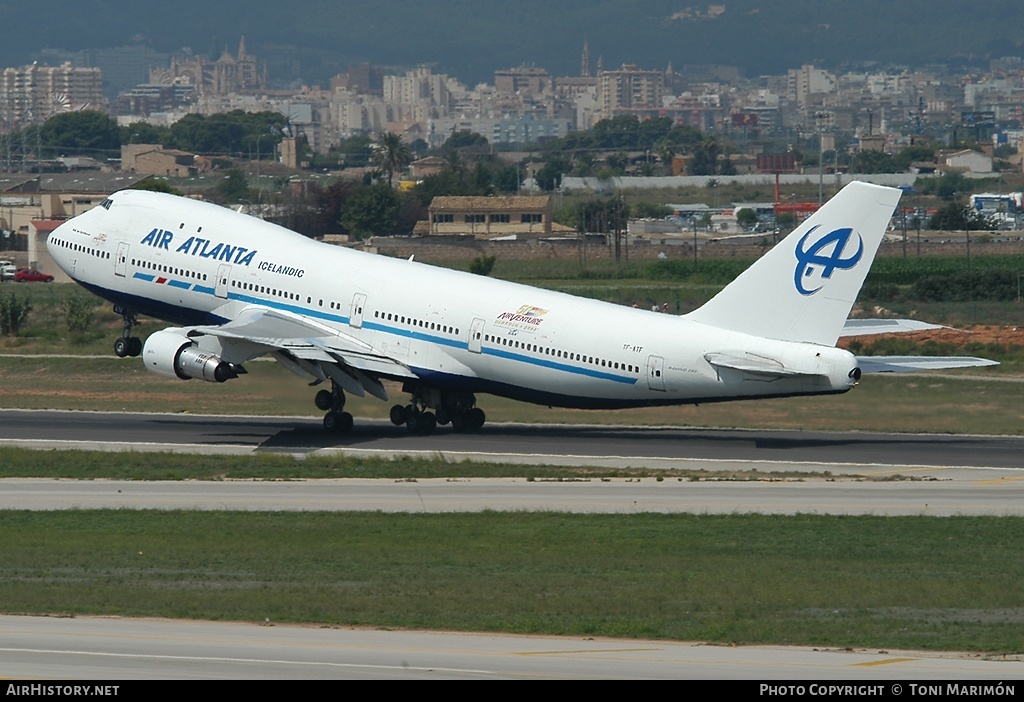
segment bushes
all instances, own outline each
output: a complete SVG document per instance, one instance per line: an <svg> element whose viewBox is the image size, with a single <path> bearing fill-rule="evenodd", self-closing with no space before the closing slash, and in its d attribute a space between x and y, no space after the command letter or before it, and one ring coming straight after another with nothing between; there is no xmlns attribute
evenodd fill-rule
<svg viewBox="0 0 1024 702"><path fill-rule="evenodd" d="M10 290L3 290L0 294L0 333L6 336L15 336L25 322L32 308L32 304L29 298Z"/></svg>
<svg viewBox="0 0 1024 702"><path fill-rule="evenodd" d="M470 261L469 271L474 274L485 276L488 276L491 272L496 262L496 257L492 255L482 255Z"/></svg>
<svg viewBox="0 0 1024 702"><path fill-rule="evenodd" d="M942 275L931 275L922 277L911 286L911 296L915 299L927 302L963 302L973 300L983 300L1006 301L1016 299L1018 292L1018 275L1016 271L1001 269L967 271Z"/></svg>
<svg viewBox="0 0 1024 702"><path fill-rule="evenodd" d="M75 292L70 292L63 297L59 303L66 327L71 333L82 333L89 329L92 323L97 301L95 297L88 296Z"/></svg>

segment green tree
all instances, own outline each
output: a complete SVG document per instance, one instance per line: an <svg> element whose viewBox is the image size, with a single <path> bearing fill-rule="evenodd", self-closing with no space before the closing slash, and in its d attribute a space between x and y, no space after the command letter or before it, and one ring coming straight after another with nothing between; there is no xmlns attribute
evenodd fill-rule
<svg viewBox="0 0 1024 702"><path fill-rule="evenodd" d="M341 213L340 222L350 235L360 239L372 236L391 235L395 233L401 205L399 195L390 187L383 184L358 186L348 198Z"/></svg>
<svg viewBox="0 0 1024 702"><path fill-rule="evenodd" d="M372 154L372 140L369 136L363 135L353 135L339 144L339 150L343 155L343 162L345 167L366 167L370 162Z"/></svg>
<svg viewBox="0 0 1024 702"><path fill-rule="evenodd" d="M661 139L656 143L655 148L657 154L664 167L666 172L671 172L673 160L677 152L675 144L666 136Z"/></svg>
<svg viewBox="0 0 1024 702"><path fill-rule="evenodd" d="M712 136L707 136L697 148L687 164L687 170L689 175L714 175L720 172L718 163L721 147L717 139Z"/></svg>
<svg viewBox="0 0 1024 702"><path fill-rule="evenodd" d="M195 114L188 114L170 127L172 145L183 150L207 154L227 154L247 158L271 158L287 124L287 119L279 113L271 111L250 113L239 110L207 116Z"/></svg>
<svg viewBox="0 0 1024 702"><path fill-rule="evenodd" d="M970 206L952 202L937 211L929 221L929 228L937 230L955 231L962 230L995 230L995 225L990 219Z"/></svg>
<svg viewBox="0 0 1024 702"><path fill-rule="evenodd" d="M0 292L0 333L7 336L16 336L27 319L33 307L31 300L28 296L24 296L7 290Z"/></svg>
<svg viewBox="0 0 1024 702"><path fill-rule="evenodd" d="M246 174L240 168L232 168L225 172L213 189L214 199L223 204L234 204L252 199L252 191L249 186Z"/></svg>
<svg viewBox="0 0 1024 702"><path fill-rule="evenodd" d="M565 172L569 170L569 165L565 159L561 157L555 157L549 159L534 175L534 179L538 187L546 191L552 191L556 189L560 186L562 177Z"/></svg>
<svg viewBox="0 0 1024 702"><path fill-rule="evenodd" d="M119 155L121 142L121 132L115 120L100 112L86 110L58 114L50 118L40 127L39 134L42 146L51 154L81 154L100 158Z"/></svg>
<svg viewBox="0 0 1024 702"><path fill-rule="evenodd" d="M60 308L64 316L64 324L71 333L81 333L87 331L92 325L93 317L99 301L95 296L75 292L71 292L64 295L60 301Z"/></svg>
<svg viewBox="0 0 1024 702"><path fill-rule="evenodd" d="M635 217L640 218L645 218L660 219L672 214L671 208L662 204L642 201L632 204L632 212Z"/></svg>
<svg viewBox="0 0 1024 702"><path fill-rule="evenodd" d="M459 150L466 149L479 151L488 146L488 140L483 136L475 132L468 130L461 130L454 133L446 140L442 146L442 150L447 151L453 149Z"/></svg>
<svg viewBox="0 0 1024 702"><path fill-rule="evenodd" d="M860 151L855 156L852 163L853 172L866 174L879 173L896 173L905 170L897 161L894 157L881 151Z"/></svg>
<svg viewBox="0 0 1024 702"><path fill-rule="evenodd" d="M748 229L755 226L758 221L756 211L748 207L740 208L736 213L737 223L745 229Z"/></svg>
<svg viewBox="0 0 1024 702"><path fill-rule="evenodd" d="M620 151L613 154L610 154L605 158L609 168L614 175L619 176L625 175L626 169L629 163L629 158L627 153L623 151Z"/></svg>
<svg viewBox="0 0 1024 702"><path fill-rule="evenodd" d="M515 193L519 191L521 183L520 174L520 168L516 165L505 165L497 168L492 177L493 187L497 192L506 193Z"/></svg>
<svg viewBox="0 0 1024 702"><path fill-rule="evenodd" d="M388 185L392 187L395 174L400 174L412 160L411 152L406 144L401 140L401 135L391 132L382 132L378 135L373 162L387 174Z"/></svg>
<svg viewBox="0 0 1024 702"><path fill-rule="evenodd" d="M152 177L148 177L132 185L129 189L142 190L166 193L177 195L185 195L181 190L171 185L165 180Z"/></svg>
<svg viewBox="0 0 1024 702"><path fill-rule="evenodd" d="M120 127L120 134L121 144L153 144L166 145L171 143L171 131L169 128L156 126L148 123L139 121Z"/></svg>
<svg viewBox="0 0 1024 702"><path fill-rule="evenodd" d="M496 257L492 255L481 255L470 262L469 272L483 276L488 276L492 270L496 262Z"/></svg>
<svg viewBox="0 0 1024 702"><path fill-rule="evenodd" d="M630 214L630 207L619 198L609 196L601 198L596 198L579 202L576 209L575 218L577 229L582 232L598 232L605 233L625 230Z"/></svg>

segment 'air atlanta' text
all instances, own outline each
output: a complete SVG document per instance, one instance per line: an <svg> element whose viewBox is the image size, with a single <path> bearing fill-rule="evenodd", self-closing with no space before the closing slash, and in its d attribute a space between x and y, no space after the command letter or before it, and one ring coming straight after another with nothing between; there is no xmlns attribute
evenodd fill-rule
<svg viewBox="0 0 1024 702"><path fill-rule="evenodd" d="M217 243L195 236L191 236L175 249L176 252L241 265L250 265L257 251L244 247L231 245L224 243ZM141 240L141 244L163 249L170 250L174 236L173 232L156 228Z"/></svg>

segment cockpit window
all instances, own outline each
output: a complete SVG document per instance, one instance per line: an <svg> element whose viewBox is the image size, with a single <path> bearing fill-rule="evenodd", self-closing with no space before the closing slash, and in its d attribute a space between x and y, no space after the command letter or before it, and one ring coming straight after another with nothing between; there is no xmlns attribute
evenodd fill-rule
<svg viewBox="0 0 1024 702"><path fill-rule="evenodd" d="M108 198L105 198L99 205L105 209L109 210L113 203L112 199Z"/></svg>

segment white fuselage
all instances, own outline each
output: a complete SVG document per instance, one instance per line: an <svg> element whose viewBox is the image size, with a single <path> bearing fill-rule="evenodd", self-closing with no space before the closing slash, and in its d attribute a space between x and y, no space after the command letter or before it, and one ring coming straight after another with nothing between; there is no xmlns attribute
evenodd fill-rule
<svg viewBox="0 0 1024 702"><path fill-rule="evenodd" d="M50 235L47 245L54 259L75 280L95 293L128 309L186 326L224 324L254 306L273 308L316 320L359 340L409 368L427 387L496 394L553 406L603 408L704 402L754 397L834 393L852 388L855 358L843 350L816 344L774 340L721 329L682 317L640 310L403 260L373 255L317 242L286 229L215 205L139 191L124 191L100 206L63 224ZM764 359L801 372L788 377L759 376L711 364L707 357L716 354Z"/></svg>

